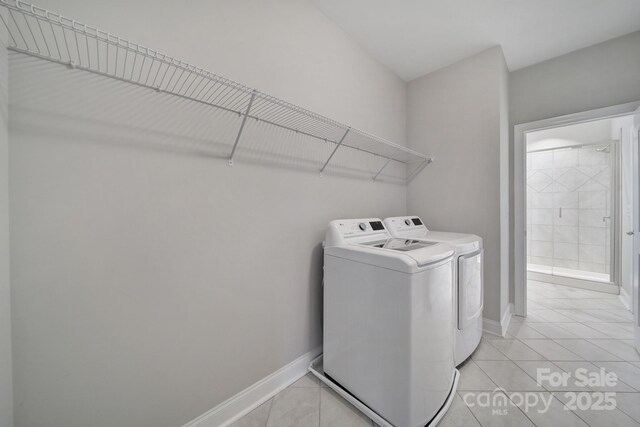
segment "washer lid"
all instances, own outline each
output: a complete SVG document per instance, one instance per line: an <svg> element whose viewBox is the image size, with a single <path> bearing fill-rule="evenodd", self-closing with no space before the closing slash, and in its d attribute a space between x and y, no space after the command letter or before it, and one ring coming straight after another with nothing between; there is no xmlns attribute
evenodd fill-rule
<svg viewBox="0 0 640 427"><path fill-rule="evenodd" d="M418 272L432 265L451 258L454 253L454 247L443 243L419 241L411 239L393 239L369 242L359 244L325 247L325 255L333 256L367 264L409 273Z"/></svg>
<svg viewBox="0 0 640 427"><path fill-rule="evenodd" d="M435 245L438 242L430 242L412 239L398 238L391 238L384 241L362 243L366 246L372 246L380 248L405 252L411 251Z"/></svg>
<svg viewBox="0 0 640 427"><path fill-rule="evenodd" d="M450 232L428 231L425 235L419 238L419 239L431 242L440 242L449 244L456 247L458 253L466 253L479 250L483 247L483 239L475 234L454 233Z"/></svg>
<svg viewBox="0 0 640 427"><path fill-rule="evenodd" d="M460 233L432 231L427 229L418 216L407 216L403 217L398 217L386 218L384 221L385 226L391 235L395 237L410 239L416 239L434 242L440 242L449 244L456 247L458 253L466 253L479 250L483 247L483 243L482 238L476 235Z"/></svg>

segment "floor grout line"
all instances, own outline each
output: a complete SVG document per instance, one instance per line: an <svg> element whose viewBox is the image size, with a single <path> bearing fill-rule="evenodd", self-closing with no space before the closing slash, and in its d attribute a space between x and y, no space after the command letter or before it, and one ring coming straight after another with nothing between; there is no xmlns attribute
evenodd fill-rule
<svg viewBox="0 0 640 427"><path fill-rule="evenodd" d="M321 426L321 422L322 404L322 391L320 388L318 395L318 425L319 427Z"/></svg>
<svg viewBox="0 0 640 427"><path fill-rule="evenodd" d="M269 400L270 403L268 412L264 426L265 427L269 426L268 425L269 419L271 415L272 410L275 396Z"/></svg>
<svg viewBox="0 0 640 427"><path fill-rule="evenodd" d="M463 404L468 411L472 414L471 415L481 427L484 427L478 418L473 412L467 405L462 396L460 391L457 390L456 392L459 398L462 400Z"/></svg>

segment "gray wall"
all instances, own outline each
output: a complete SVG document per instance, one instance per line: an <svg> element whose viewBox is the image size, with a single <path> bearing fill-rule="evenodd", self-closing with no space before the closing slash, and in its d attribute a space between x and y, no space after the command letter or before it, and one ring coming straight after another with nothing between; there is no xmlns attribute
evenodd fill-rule
<svg viewBox="0 0 640 427"><path fill-rule="evenodd" d="M509 77L509 95L511 144L513 144L513 126L518 124L640 100L640 32L636 32L512 72ZM511 188L511 210L513 213L513 188ZM510 281L513 301L513 274ZM510 169L510 176L513 176L513 158ZM513 232L513 216L509 225ZM513 271L513 256L510 263Z"/></svg>
<svg viewBox="0 0 640 427"><path fill-rule="evenodd" d="M8 82L7 51L2 43L0 43L0 427L9 427L13 426L12 413L12 400L11 329L10 294L9 245L9 179L8 111L8 97L7 86Z"/></svg>
<svg viewBox="0 0 640 427"><path fill-rule="evenodd" d="M510 74L510 120L513 125L639 100L640 94L640 31L628 35L567 54L556 58L515 71Z"/></svg>
<svg viewBox="0 0 640 427"><path fill-rule="evenodd" d="M484 317L498 322L506 308L507 294L501 287L502 266L500 261L501 245L500 214L500 167L501 141L506 142L505 80L507 75L501 48L496 47L410 82L407 89L408 133L409 144L413 149L431 153L436 160L408 185L408 212L422 216L430 229L475 233L484 239L485 255L485 272Z"/></svg>
<svg viewBox="0 0 640 427"><path fill-rule="evenodd" d="M237 129L207 109L160 94L13 53L10 63L10 149L11 231L16 427L179 426L321 344L321 242L327 221L340 217L405 215L406 187L394 183L370 181L379 161L361 153L340 152L336 160L339 167L320 177L317 170L332 146L291 138L286 134L249 126L234 167L227 166L228 143ZM42 1L41 5L180 56L192 62L394 141L405 143L405 84L368 56L322 14L303 1L197 1L184 8L173 1L123 2L98 8L98 2Z"/></svg>

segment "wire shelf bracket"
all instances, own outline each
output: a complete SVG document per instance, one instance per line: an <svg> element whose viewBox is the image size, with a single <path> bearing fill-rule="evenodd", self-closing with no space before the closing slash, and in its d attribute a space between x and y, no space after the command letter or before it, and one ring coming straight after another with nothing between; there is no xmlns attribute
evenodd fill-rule
<svg viewBox="0 0 640 427"><path fill-rule="evenodd" d="M374 182L377 178L386 167L393 159L392 157L391 157L387 159L387 160L374 176L373 178Z"/></svg>
<svg viewBox="0 0 640 427"><path fill-rule="evenodd" d="M73 69L81 70L171 95L235 114L242 119L229 158L229 165L232 166L248 119L280 128L315 140L334 144L333 150L320 169L322 175L338 150L347 148L382 158L384 165L372 178L376 181L384 169L394 161L409 166L418 164L412 173L407 173L406 182L431 162L432 158L403 146L356 129L329 118L228 79L165 54L20 0L0 0L0 35L9 50L68 66Z"/></svg>
<svg viewBox="0 0 640 427"><path fill-rule="evenodd" d="M336 145L332 152L323 165L320 170L320 174L322 174L329 163L340 146L341 146L351 129L352 128L348 128L345 132L342 137Z"/></svg>
<svg viewBox="0 0 640 427"><path fill-rule="evenodd" d="M254 90L249 101L247 108L245 112L237 135L230 155L229 162L229 166L233 166L233 159L239 142L249 113L253 104L255 97L256 91Z"/></svg>
<svg viewBox="0 0 640 427"><path fill-rule="evenodd" d="M420 163L418 165L413 171L409 172L407 178L406 182L408 183L412 181L419 173L423 169L429 164L433 162L433 158L429 158L427 159L426 159Z"/></svg>

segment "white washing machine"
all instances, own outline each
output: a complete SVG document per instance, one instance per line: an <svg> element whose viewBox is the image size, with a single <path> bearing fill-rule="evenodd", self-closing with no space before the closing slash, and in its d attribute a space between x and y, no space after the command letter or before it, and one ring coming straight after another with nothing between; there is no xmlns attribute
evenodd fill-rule
<svg viewBox="0 0 640 427"><path fill-rule="evenodd" d="M324 252L324 334L323 373L311 368L317 376L348 399L381 426L414 427L436 424L446 412L454 397L459 374L454 365L452 312L453 302L453 247L446 244L391 238L380 219L333 220L327 227Z"/></svg>
<svg viewBox="0 0 640 427"><path fill-rule="evenodd" d="M429 231L419 217L413 216L386 218L384 223L390 234L395 237L413 239L430 242L443 242L456 247L454 280L455 286L454 299L455 303L454 308L454 353L456 366L468 358L477 347L481 339L482 333L483 287L483 242L481 237L469 234Z"/></svg>

